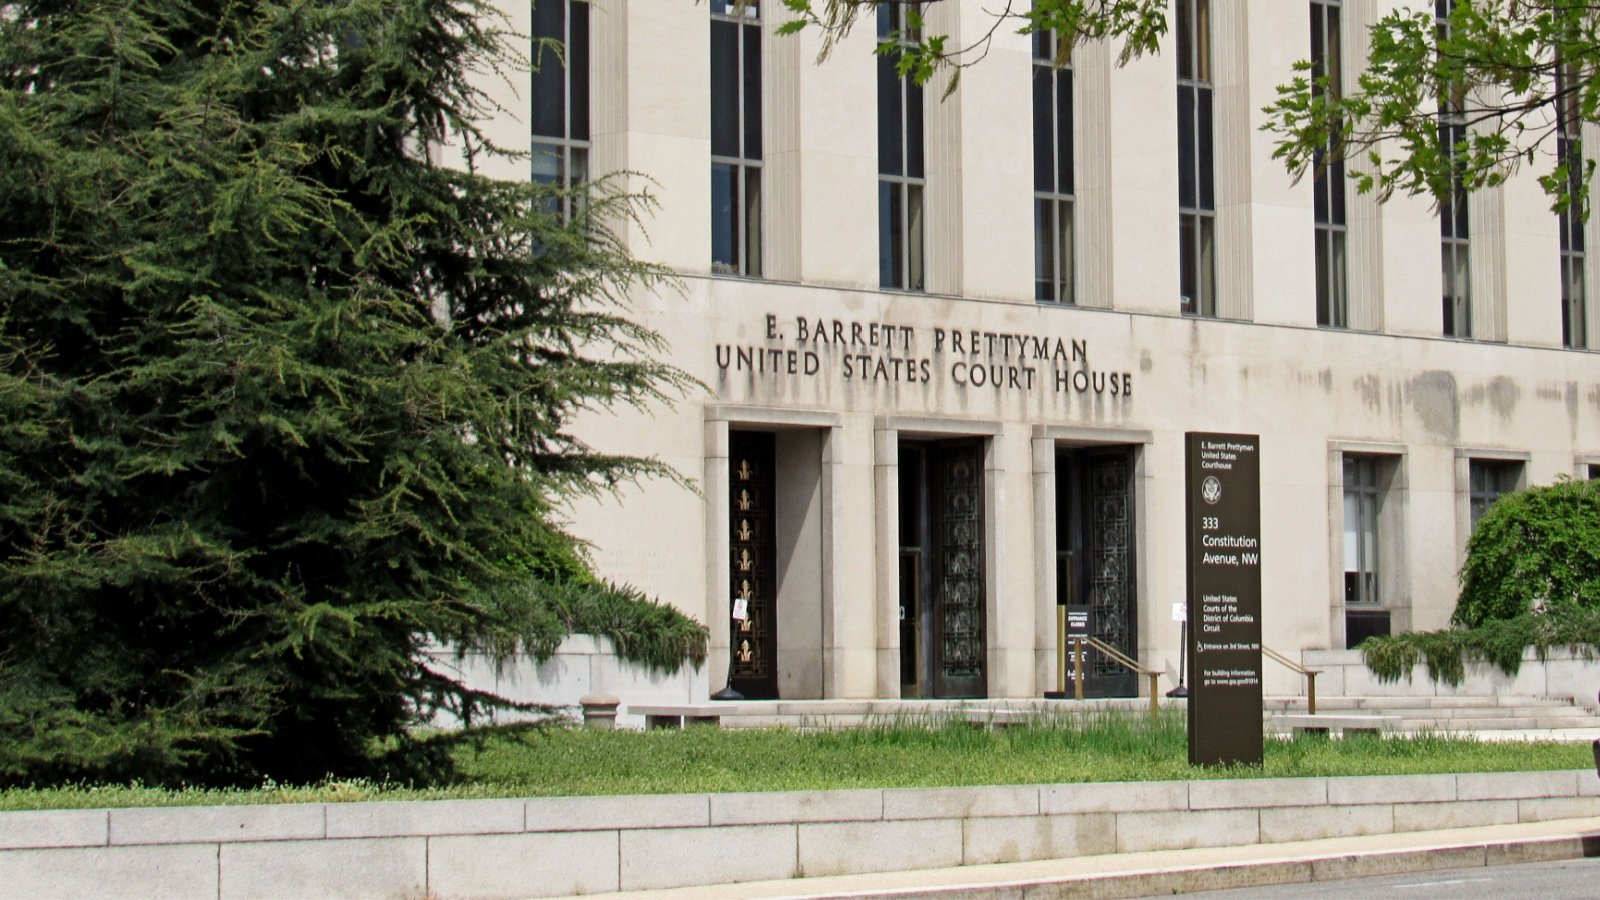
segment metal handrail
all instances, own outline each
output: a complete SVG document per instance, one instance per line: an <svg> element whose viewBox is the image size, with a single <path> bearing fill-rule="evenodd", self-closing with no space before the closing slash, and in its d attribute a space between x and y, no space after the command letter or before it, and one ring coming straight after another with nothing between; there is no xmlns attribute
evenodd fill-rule
<svg viewBox="0 0 1600 900"><path fill-rule="evenodd" d="M1316 675L1322 671L1309 669L1293 661L1288 657L1263 645L1260 648L1264 656L1306 677L1307 681L1308 712L1314 715L1317 711L1315 681Z"/></svg>
<svg viewBox="0 0 1600 900"><path fill-rule="evenodd" d="M1158 684L1159 672L1142 666L1136 661L1115 648L1092 636L1079 635L1068 638L1075 644L1074 663L1074 695L1077 700L1083 700L1083 648L1085 643L1093 647L1113 661L1139 675L1146 675L1150 680L1150 710L1152 718L1159 716L1159 693Z"/></svg>

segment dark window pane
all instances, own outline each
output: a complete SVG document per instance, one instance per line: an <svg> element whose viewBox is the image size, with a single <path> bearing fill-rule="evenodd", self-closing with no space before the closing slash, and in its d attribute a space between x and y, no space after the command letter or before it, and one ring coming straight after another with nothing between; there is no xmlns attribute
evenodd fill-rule
<svg viewBox="0 0 1600 900"><path fill-rule="evenodd" d="M1180 215L1180 289L1181 311L1186 314L1194 314L1198 308L1198 293L1196 251L1197 233L1196 216L1189 214Z"/></svg>
<svg viewBox="0 0 1600 900"><path fill-rule="evenodd" d="M736 170L733 166L713 163L711 174L711 196L712 260L714 272L730 273L737 271L736 211L737 199Z"/></svg>
<svg viewBox="0 0 1600 900"><path fill-rule="evenodd" d="M1334 160L1326 169L1326 178L1328 183L1329 197L1331 203L1329 212L1331 224L1342 225L1347 224L1346 211L1346 188L1345 165L1342 160Z"/></svg>
<svg viewBox="0 0 1600 900"><path fill-rule="evenodd" d="M1311 11L1310 19L1311 41L1311 54L1312 70L1310 74L1313 81L1326 75L1326 58L1323 40L1323 16L1324 6L1313 4Z"/></svg>
<svg viewBox="0 0 1600 900"><path fill-rule="evenodd" d="M747 159L762 159L762 121L761 30L756 26L741 26L744 33L744 54L743 63L744 85L744 115L745 143L743 156Z"/></svg>
<svg viewBox="0 0 1600 900"><path fill-rule="evenodd" d="M561 61L561 54L556 47L535 46L535 69L531 74L531 134L559 138L565 137L565 75ZM564 40L564 16L560 0L542 0L535 8L535 34L557 41ZM555 16L555 34L545 35L540 32L553 26L546 20Z"/></svg>
<svg viewBox="0 0 1600 900"><path fill-rule="evenodd" d="M880 219L879 236L880 286L886 288L899 287L899 270L896 248L899 214L895 195L895 185L887 182L879 182L879 215Z"/></svg>
<svg viewBox="0 0 1600 900"><path fill-rule="evenodd" d="M762 270L761 261L761 169L747 166L744 170L744 214L745 234L744 275L759 276Z"/></svg>
<svg viewBox="0 0 1600 900"><path fill-rule="evenodd" d="M1074 189L1073 168L1074 151L1073 134L1073 99L1072 76L1070 71L1064 70L1056 73L1057 131L1058 189L1061 193L1072 193Z"/></svg>
<svg viewBox="0 0 1600 900"><path fill-rule="evenodd" d="M1325 159L1322 151L1316 151L1314 161L1315 171L1313 186L1314 208L1314 222L1318 224L1327 224L1329 220L1329 195L1330 191L1329 174L1325 167Z"/></svg>
<svg viewBox="0 0 1600 900"><path fill-rule="evenodd" d="M710 88L711 152L715 156L740 157L739 137L738 24L723 20L711 20L710 40L711 82Z"/></svg>
<svg viewBox="0 0 1600 900"><path fill-rule="evenodd" d="M1316 320L1318 325L1325 326L1331 325L1329 285L1329 233L1323 229L1316 229L1315 234L1315 268Z"/></svg>
<svg viewBox="0 0 1600 900"><path fill-rule="evenodd" d="M532 178L535 182L554 185L562 185L562 146L535 142L531 148L531 162Z"/></svg>
<svg viewBox="0 0 1600 900"><path fill-rule="evenodd" d="M571 122L568 137L575 140L588 140L590 135L589 111L590 95L589 56L589 4L585 2L572 2L570 6L571 32L568 50L568 65L570 85L570 110Z"/></svg>
<svg viewBox="0 0 1600 900"><path fill-rule="evenodd" d="M907 282L910 290L920 291L925 290L925 272L924 259L925 237L923 191L921 185L907 184L902 187L905 196L906 230L904 241L907 266Z"/></svg>
<svg viewBox="0 0 1600 900"><path fill-rule="evenodd" d="M1175 34L1178 51L1176 57L1178 79L1192 79L1194 74L1193 62L1191 0L1176 0L1176 21Z"/></svg>
<svg viewBox="0 0 1600 900"><path fill-rule="evenodd" d="M1194 88L1182 85L1177 88L1178 125L1177 130L1179 177L1179 207L1194 209L1196 204L1194 109Z"/></svg>
<svg viewBox="0 0 1600 900"><path fill-rule="evenodd" d="M1199 190L1197 199L1199 208L1206 210L1215 210L1212 141L1212 91L1208 89L1197 90L1196 127L1197 132L1196 165Z"/></svg>
<svg viewBox="0 0 1600 900"><path fill-rule="evenodd" d="M1043 199L1035 199L1035 238L1036 260L1035 270L1036 292L1036 300L1040 302L1052 302L1055 298L1055 278L1053 202Z"/></svg>
<svg viewBox="0 0 1600 900"><path fill-rule="evenodd" d="M1051 95L1052 91L1052 73L1046 67L1034 66L1033 72L1033 149L1034 187L1035 191L1052 192L1055 188L1052 174L1054 151L1052 144L1053 131Z"/></svg>
<svg viewBox="0 0 1600 900"><path fill-rule="evenodd" d="M907 78L905 83L905 109L907 152L907 174L911 177L920 178L924 176L923 93L922 88Z"/></svg>
<svg viewBox="0 0 1600 900"><path fill-rule="evenodd" d="M887 57L879 57L877 61L878 73L878 131L879 173L889 175L904 175L902 146L902 113L901 80L896 74L894 61ZM880 7L881 14L885 7Z"/></svg>

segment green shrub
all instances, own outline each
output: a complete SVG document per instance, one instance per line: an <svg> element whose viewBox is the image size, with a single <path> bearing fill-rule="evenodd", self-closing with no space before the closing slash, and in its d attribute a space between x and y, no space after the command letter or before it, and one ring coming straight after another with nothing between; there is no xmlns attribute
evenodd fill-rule
<svg viewBox="0 0 1600 900"><path fill-rule="evenodd" d="M1453 618L1454 624L1471 627L1497 620L1508 620L1536 612L1559 612L1600 607L1600 482L1564 479L1552 485L1537 487L1500 497L1481 519L1467 545L1467 560L1462 572L1462 590Z"/></svg>

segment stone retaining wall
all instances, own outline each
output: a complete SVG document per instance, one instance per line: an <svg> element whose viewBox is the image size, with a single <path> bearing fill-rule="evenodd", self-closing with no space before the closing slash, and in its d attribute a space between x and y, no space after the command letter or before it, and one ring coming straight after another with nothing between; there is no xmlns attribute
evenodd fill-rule
<svg viewBox="0 0 1600 900"><path fill-rule="evenodd" d="M1564 649L1552 649L1542 660L1534 649L1525 651L1519 672L1514 677L1487 663L1473 662L1465 665L1465 678L1460 685L1454 686L1432 680L1425 663L1418 663L1409 678L1384 683L1366 667L1359 650L1307 650L1302 652L1302 665L1318 671L1317 690L1321 697L1370 697L1385 696L1408 697L1527 697L1572 698L1581 706L1600 714L1600 660Z"/></svg>
<svg viewBox="0 0 1600 900"><path fill-rule="evenodd" d="M1526 773L1082 784L937 789L907 789L91 810L0 813L0 892L10 896L214 898L361 896L431 898L550 896L741 881L953 866L1138 851L1250 844L1587 817L1600 813L1600 778L1584 770Z"/></svg>

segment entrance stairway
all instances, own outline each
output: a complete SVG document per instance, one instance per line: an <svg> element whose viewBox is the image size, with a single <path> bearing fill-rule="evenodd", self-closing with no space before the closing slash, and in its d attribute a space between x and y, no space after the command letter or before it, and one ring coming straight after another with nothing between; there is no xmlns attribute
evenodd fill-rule
<svg viewBox="0 0 1600 900"><path fill-rule="evenodd" d="M1521 696L1439 696L1423 697L1386 696L1382 697L1318 697L1317 713L1394 717L1397 731L1479 735L1486 738L1520 736L1583 740L1600 737L1600 717L1568 698ZM1308 712L1306 697L1282 696L1265 698L1264 710L1269 726L1275 714L1303 714ZM1532 732L1547 732L1551 734L1526 734Z"/></svg>

